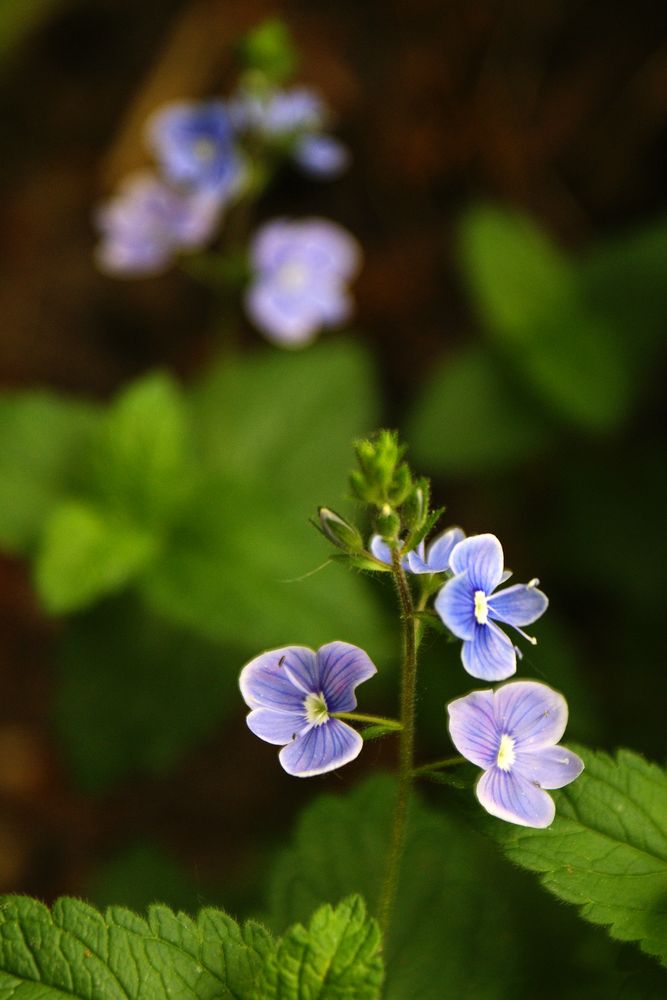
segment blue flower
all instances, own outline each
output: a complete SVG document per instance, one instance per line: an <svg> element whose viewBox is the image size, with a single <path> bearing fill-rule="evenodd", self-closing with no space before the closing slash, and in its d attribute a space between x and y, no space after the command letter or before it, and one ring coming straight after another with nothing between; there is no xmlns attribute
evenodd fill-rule
<svg viewBox="0 0 667 1000"><path fill-rule="evenodd" d="M516 672L516 650L510 639L494 622L499 621L512 626L531 642L537 641L522 632L520 627L536 621L548 607L548 599L537 587L537 579L526 585L517 584L494 593L496 587L509 576L503 570L503 550L499 541L493 534L482 534L460 541L451 552L450 566L455 576L445 584L436 597L435 608L444 623L455 636L463 640L461 655L464 668L474 677L489 681L505 679Z"/></svg>
<svg viewBox="0 0 667 1000"><path fill-rule="evenodd" d="M325 219L311 218L303 220L276 219L266 224L255 234L250 247L250 262L255 275L246 293L246 308L253 322L269 339L286 346L301 346L312 340L321 329L339 325L351 316L352 304L346 285L359 269L362 254L356 240L343 228Z"/></svg>
<svg viewBox="0 0 667 1000"><path fill-rule="evenodd" d="M177 192L149 172L139 172L128 177L117 194L101 206L96 213L95 222L102 237L96 251L97 263L101 270L112 275L128 277L154 275L166 269L178 252L196 249L209 239L219 220L221 208L219 199L205 192L186 195Z"/></svg>
<svg viewBox="0 0 667 1000"><path fill-rule="evenodd" d="M305 87L297 87L283 90L278 89L263 95L242 91L230 99L228 106L229 117L235 130L242 132L253 132L272 139L281 139L308 131L315 131L321 128L327 117L327 111L323 101L315 90Z"/></svg>
<svg viewBox="0 0 667 1000"><path fill-rule="evenodd" d="M575 753L558 744L567 725L568 709L564 698L546 685L531 681L508 683L493 692L488 690L476 691L449 704L449 729L453 743L461 754L485 771L476 784L476 795L482 806L493 816L523 826L543 828L552 824L555 813L554 801L544 789L561 788L577 778L584 768L583 762Z"/></svg>
<svg viewBox="0 0 667 1000"><path fill-rule="evenodd" d="M336 177L343 173L350 163L350 153L346 146L333 137L325 134L307 134L297 144L294 151L294 157L295 161L302 171L316 178L328 179Z"/></svg>
<svg viewBox="0 0 667 1000"><path fill-rule="evenodd" d="M252 732L267 743L284 746L279 755L280 764L291 776L306 777L326 773L356 759L364 743L359 733L341 720L333 717L337 712L349 712L356 708L355 687L378 672L364 650L344 642L331 642L315 652L307 647L293 646L278 649L259 655L244 667L240 676L240 689L246 703L252 710L247 717L247 723Z"/></svg>
<svg viewBox="0 0 667 1000"><path fill-rule="evenodd" d="M153 114L147 124L148 141L167 179L173 183L188 188L204 188L229 197L238 187L242 181L243 167L235 145L231 120L223 101L193 102L180 101L168 104Z"/></svg>
<svg viewBox="0 0 667 1000"><path fill-rule="evenodd" d="M454 548L466 536L460 527L451 527L442 532L433 539L427 547L425 541L420 542L417 548L406 554L402 561L403 568L407 571L416 574L424 574L443 573L449 571L451 554ZM370 549L375 558L384 563L391 565L392 561L390 548L380 535L373 535L370 542Z"/></svg>

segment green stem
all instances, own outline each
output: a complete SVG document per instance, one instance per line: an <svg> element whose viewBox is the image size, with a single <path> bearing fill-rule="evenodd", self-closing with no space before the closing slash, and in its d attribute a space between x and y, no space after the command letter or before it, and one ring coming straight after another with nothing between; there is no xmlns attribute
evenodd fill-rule
<svg viewBox="0 0 667 1000"><path fill-rule="evenodd" d="M392 553L392 570L400 605L403 634L403 658L401 688L401 710L400 715L402 726L399 739L399 766L398 783L385 880L379 907L379 922L384 936L389 927L399 879L400 867L405 845L407 815L414 763L416 677L417 667L417 634L412 595L398 550L394 549Z"/></svg>
<svg viewBox="0 0 667 1000"><path fill-rule="evenodd" d="M431 772L451 767L457 766L465 762L465 758L456 755L455 757L447 758L423 765L413 769L413 776L417 776Z"/></svg>
<svg viewBox="0 0 667 1000"><path fill-rule="evenodd" d="M380 716L364 714L353 712L338 712L333 714L334 718L342 719L385 726L400 731L402 728L402 723L397 720Z"/></svg>

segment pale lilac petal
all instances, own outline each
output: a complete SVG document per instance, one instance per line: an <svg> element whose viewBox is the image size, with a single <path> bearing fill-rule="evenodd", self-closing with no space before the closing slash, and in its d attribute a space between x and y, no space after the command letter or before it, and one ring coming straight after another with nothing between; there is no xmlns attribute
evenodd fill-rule
<svg viewBox="0 0 667 1000"><path fill-rule="evenodd" d="M337 177L344 172L349 165L351 158L349 150L338 140L331 136L323 134L310 134L304 136L298 143L294 151L294 158L300 168L309 175L318 178L329 179Z"/></svg>
<svg viewBox="0 0 667 1000"><path fill-rule="evenodd" d="M474 590L481 590L489 595L499 583L503 572L504 559L502 547L497 537L491 534L480 534L460 541L453 549L450 559L450 566L453 572L457 574L467 571Z"/></svg>
<svg viewBox="0 0 667 1000"><path fill-rule="evenodd" d="M435 610L449 630L457 637L464 640L472 640L475 635L475 631L478 626L475 617L475 589L471 584L467 571L446 582L437 595L434 602Z"/></svg>
<svg viewBox="0 0 667 1000"><path fill-rule="evenodd" d="M307 647L294 646L289 647L284 659L282 668L295 687L305 695L312 693L319 693L320 689L317 660L317 654Z"/></svg>
<svg viewBox="0 0 667 1000"><path fill-rule="evenodd" d="M283 748L279 755L280 762L287 773L301 778L329 772L355 759L360 753L363 743L361 735L349 726L337 719L329 719L326 723L313 727Z"/></svg>
<svg viewBox="0 0 667 1000"><path fill-rule="evenodd" d="M526 750L517 752L512 767L512 771L546 789L554 789L563 787L577 778L582 772L584 768L584 763L578 755L562 745L536 750Z"/></svg>
<svg viewBox="0 0 667 1000"><path fill-rule="evenodd" d="M417 548L408 553L405 559L405 566L408 571L414 574L426 574L432 572L429 568L426 561L426 551L424 541L421 541Z"/></svg>
<svg viewBox="0 0 667 1000"><path fill-rule="evenodd" d="M365 652L358 647L345 642L337 641L321 647L317 654L317 666L319 677L319 689L323 695L330 713L353 711L357 704L354 692L356 686L377 673L377 669Z"/></svg>
<svg viewBox="0 0 667 1000"><path fill-rule="evenodd" d="M507 733L516 740L516 751L528 749L539 749L555 745L562 737L566 727L568 716L568 706L563 696L546 685L536 681L517 681L499 688L495 693L494 708L497 723L502 732Z"/></svg>
<svg viewBox="0 0 667 1000"><path fill-rule="evenodd" d="M551 797L534 783L519 774L494 767L482 774L476 786L476 795L482 806L492 815L509 822L528 827L545 828L552 824L555 814L555 806Z"/></svg>
<svg viewBox="0 0 667 1000"><path fill-rule="evenodd" d="M320 268L328 273L332 272L347 280L351 279L360 269L362 258L361 248L357 240L344 228L326 219L314 217L302 220L298 224L299 238L313 263L314 268Z"/></svg>
<svg viewBox="0 0 667 1000"><path fill-rule="evenodd" d="M390 546L384 541L380 535L376 534L371 537L369 547L372 554L376 559L388 565L392 565L392 558Z"/></svg>
<svg viewBox="0 0 667 1000"><path fill-rule="evenodd" d="M513 575L513 571L509 570L510 569L505 569L501 575L500 584L507 582Z"/></svg>
<svg viewBox="0 0 667 1000"><path fill-rule="evenodd" d="M455 546L466 537L463 531L460 527L452 527L438 535L430 544L427 551L427 563L430 572L446 572L450 567L450 561L452 552Z"/></svg>
<svg viewBox="0 0 667 1000"><path fill-rule="evenodd" d="M305 675L315 677L316 656L313 651L305 647L294 646L276 649L260 655L248 663L241 672L239 683L242 695L247 705L253 709L264 708L300 714L303 710L305 691L295 685L292 676L299 678ZM293 674L288 674L284 668L288 661L293 670ZM310 664L309 670L303 664Z"/></svg>
<svg viewBox="0 0 667 1000"><path fill-rule="evenodd" d="M465 669L471 676L488 681L504 680L516 672L516 651L510 639L496 626L490 622L485 625L475 623L473 639L463 642L461 657Z"/></svg>
<svg viewBox="0 0 667 1000"><path fill-rule="evenodd" d="M289 247L290 238L294 228L294 223L284 218L277 218L267 223L258 230L251 239L249 250L250 261L254 269L261 271L273 270L281 264Z"/></svg>
<svg viewBox="0 0 667 1000"><path fill-rule="evenodd" d="M282 295L279 287L270 280L255 282L246 292L245 301L246 309L252 321L263 333L269 339L282 345L304 346L315 338L321 327L321 319L311 301L305 298L299 299Z"/></svg>
<svg viewBox="0 0 667 1000"><path fill-rule="evenodd" d="M261 739L275 745L284 745L292 741L309 724L303 712L303 700L301 714L267 709L255 709L248 714L246 721L250 730Z"/></svg>
<svg viewBox="0 0 667 1000"><path fill-rule="evenodd" d="M448 706L450 735L457 750L471 762L485 769L494 765L496 761L500 736L497 729L493 712L493 691L475 691L464 697L451 702Z"/></svg>
<svg viewBox="0 0 667 1000"><path fill-rule="evenodd" d="M488 600L488 607L490 617L514 626L524 626L533 623L545 612L548 606L548 597L535 586L517 584L495 593Z"/></svg>

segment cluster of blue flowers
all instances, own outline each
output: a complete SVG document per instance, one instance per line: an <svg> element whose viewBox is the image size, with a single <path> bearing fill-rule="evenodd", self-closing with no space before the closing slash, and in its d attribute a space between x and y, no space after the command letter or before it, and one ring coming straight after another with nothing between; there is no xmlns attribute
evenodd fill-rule
<svg viewBox="0 0 667 1000"><path fill-rule="evenodd" d="M140 171L127 178L116 194L97 211L95 221L101 237L96 253L99 268L109 275L129 278L156 275L168 268L179 256L206 248L224 228L225 215L240 201L257 197L272 166L290 157L302 171L316 178L334 178L349 165L348 149L325 131L329 115L322 99L311 88L295 87L254 92L242 88L227 101L173 102L156 111L147 122L146 140L158 169ZM347 286L359 269L361 254L358 244L344 229L325 219L311 218L302 220L274 219L258 229L251 239L249 253L250 277L245 296L247 313L257 328L275 343L298 347L309 342L322 329L340 324L351 314L351 301Z"/></svg>
<svg viewBox="0 0 667 1000"><path fill-rule="evenodd" d="M457 750L484 771L476 786L476 796L488 813L510 822L531 827L546 827L553 821L555 806L546 790L560 788L575 779L584 768L579 756L558 744L564 732L568 715L565 698L543 683L527 681L507 683L495 691L474 691L448 705L450 735ZM302 777L325 773L353 760L362 748L362 737L336 715L356 708L355 687L377 671L365 652L346 643L334 642L316 652L300 647L288 647L261 654L243 669L240 682L242 694L251 711L247 719L251 731L268 742L283 746L280 762L288 773ZM512 575L504 567L503 547L494 535L482 534L466 538L461 528L453 527L401 557L405 572L443 577L433 606L450 633L462 640L461 657L464 668L472 676L487 681L504 680L516 672L517 648L497 623L508 625L532 642L522 629L537 620L547 608L548 599L537 587L538 581L496 589ZM377 534L370 540L369 555L382 565L391 564L391 550Z"/></svg>

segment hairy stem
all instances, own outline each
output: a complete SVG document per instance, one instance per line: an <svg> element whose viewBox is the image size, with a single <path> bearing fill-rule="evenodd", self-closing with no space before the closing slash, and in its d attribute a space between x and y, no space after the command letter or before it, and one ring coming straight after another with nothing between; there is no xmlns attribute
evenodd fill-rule
<svg viewBox="0 0 667 1000"><path fill-rule="evenodd" d="M413 776L416 776L443 769L457 766L466 762L465 758L461 756L457 756L443 759L419 766L413 770Z"/></svg>
<svg viewBox="0 0 667 1000"><path fill-rule="evenodd" d="M384 936L389 927L399 878L401 862L405 845L407 816L414 764L415 704L417 661L417 634L412 595L398 551L395 547L392 551L392 570L400 605L403 636L403 659L401 681L401 707L400 716L402 727L399 738L399 762L398 785L384 885L379 908L379 921Z"/></svg>
<svg viewBox="0 0 667 1000"><path fill-rule="evenodd" d="M364 714L355 712L337 712L332 714L334 718L372 724L381 725L400 731L402 728L402 723L397 720L381 716Z"/></svg>

